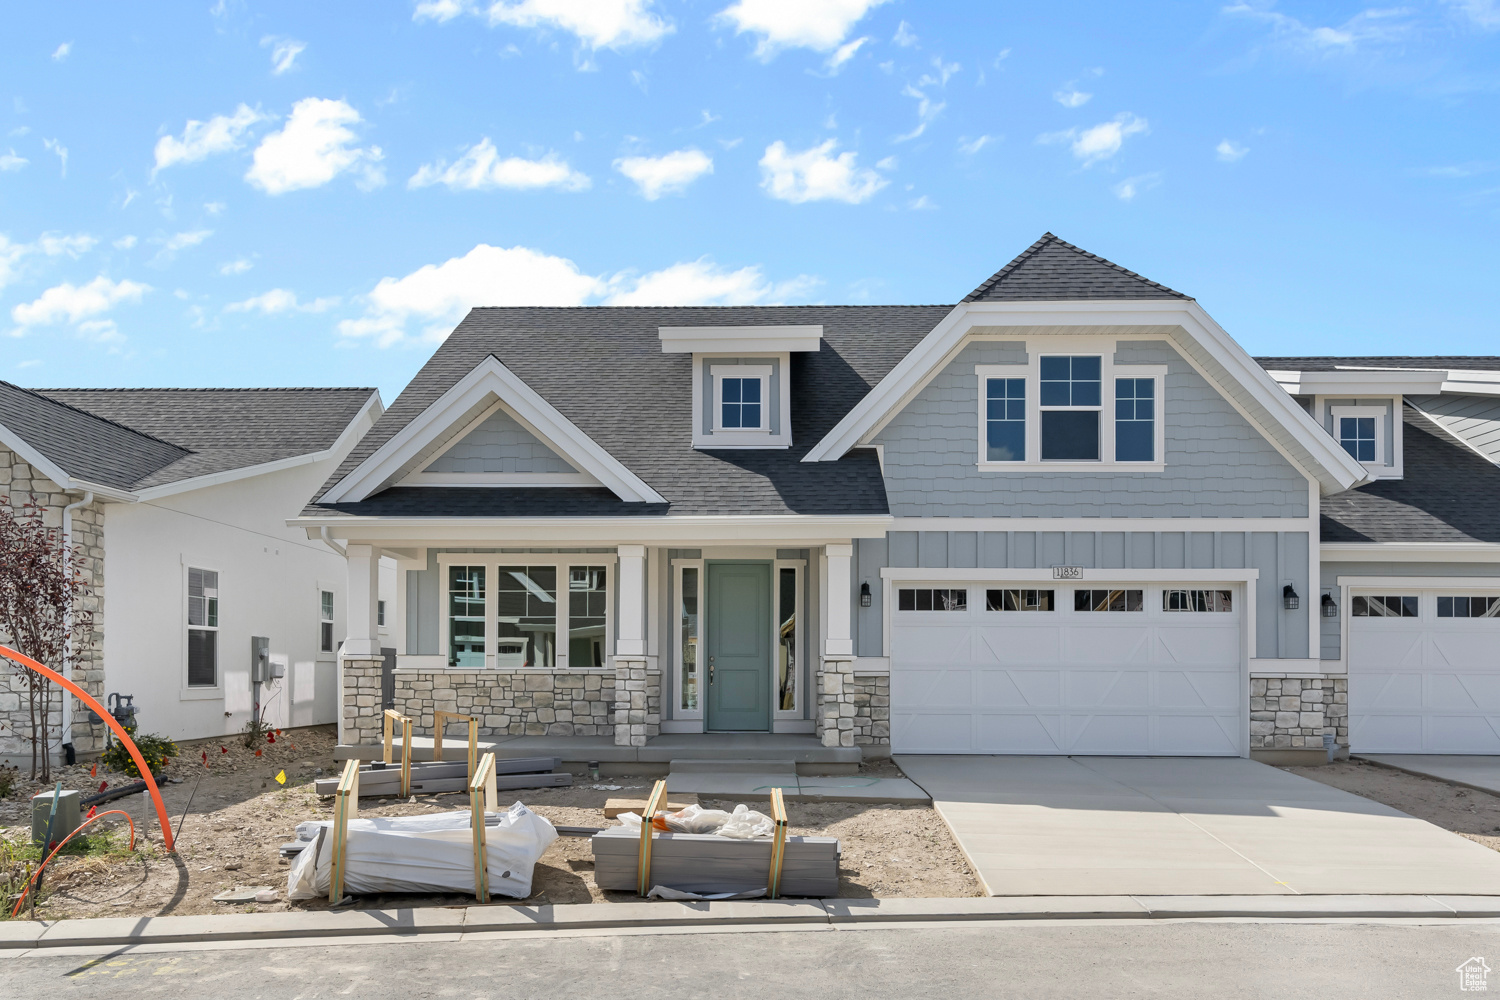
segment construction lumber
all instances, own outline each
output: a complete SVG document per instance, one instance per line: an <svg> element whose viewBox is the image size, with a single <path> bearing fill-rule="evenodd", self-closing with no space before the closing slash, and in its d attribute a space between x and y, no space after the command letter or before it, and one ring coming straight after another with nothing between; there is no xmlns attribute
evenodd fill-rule
<svg viewBox="0 0 1500 1000"><path fill-rule="evenodd" d="M638 895L645 897L654 883L651 880L653 841L653 824L655 816L665 802L667 795L665 779L656 782L648 799L646 807L642 814L642 821L639 832L637 867Z"/></svg>
<svg viewBox="0 0 1500 1000"><path fill-rule="evenodd" d="M767 894L770 899L777 899L785 861L785 848L788 831L788 819L782 789L778 787L771 789L770 801L774 826L770 867L767 886Z"/></svg>
<svg viewBox="0 0 1500 1000"><path fill-rule="evenodd" d="M411 756L413 719L387 708L383 713L383 762L387 765L392 764L393 725L400 722L402 728L401 770L400 795L405 798L409 793L411 769Z"/></svg>
<svg viewBox="0 0 1500 1000"><path fill-rule="evenodd" d="M648 801L644 798L624 797L609 797L604 808L604 818L614 819L625 813L632 813L642 814ZM691 805L699 805L699 799L697 793L669 793L667 802L663 807L666 811L675 812L686 808Z"/></svg>
<svg viewBox="0 0 1500 1000"><path fill-rule="evenodd" d="M344 882L347 866L346 842L349 822L357 813L358 805L360 769L357 761L349 760L346 765L337 788L333 829L332 871L330 881L329 904L336 904L342 899Z"/></svg>
<svg viewBox="0 0 1500 1000"><path fill-rule="evenodd" d="M433 747L432 761L443 761L443 744L445 728L452 721L464 721L467 725L468 746L467 751L467 776L473 778L478 761L477 746L478 721L476 717L455 712L434 711Z"/></svg>
<svg viewBox="0 0 1500 1000"><path fill-rule="evenodd" d="M488 903L490 899L487 874L486 834L486 813L494 810L497 793L494 770L495 759L493 753L486 753L478 763L476 770L468 784L471 803L471 834L473 839L474 879L476 898L481 903Z"/></svg>
<svg viewBox="0 0 1500 1000"><path fill-rule="evenodd" d="M400 771L361 771L361 794L366 797L386 797L402 795L428 795L466 791L469 779L464 775L465 765L459 764L456 776L431 777L419 771L414 771L407 790L404 794L400 788ZM503 790L512 790L534 788L570 787L574 777L568 772L544 774L499 775L496 779L496 788ZM314 783L316 795L327 796L335 794L338 783L336 779L320 779Z"/></svg>
<svg viewBox="0 0 1500 1000"><path fill-rule="evenodd" d="M652 838L648 890L656 885L702 894L767 889L774 844L772 839L742 840L717 836L658 832ZM830 897L838 895L839 842L836 838L789 836L785 838L780 880L777 890L779 896ZM639 867L640 843L635 831L616 825L592 837L596 884L601 890L638 891L641 883Z"/></svg>

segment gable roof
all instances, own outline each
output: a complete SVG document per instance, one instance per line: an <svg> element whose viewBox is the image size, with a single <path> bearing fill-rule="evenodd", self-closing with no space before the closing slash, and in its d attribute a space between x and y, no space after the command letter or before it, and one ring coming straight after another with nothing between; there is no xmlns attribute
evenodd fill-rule
<svg viewBox="0 0 1500 1000"><path fill-rule="evenodd" d="M206 389L27 389L0 382L0 424L68 478L121 491L136 492L322 452L332 447L367 406L379 406L377 389L369 388Z"/></svg>
<svg viewBox="0 0 1500 1000"><path fill-rule="evenodd" d="M1005 301L1164 299L1190 299L1185 295L1066 242L1048 232L964 298L962 302Z"/></svg>
<svg viewBox="0 0 1500 1000"><path fill-rule="evenodd" d="M884 514L888 511L879 464L872 450L859 450L836 462L812 464L800 460L822 436L952 309L948 306L753 306L749 307L681 307L477 308L470 312L352 452L306 510L307 515L384 513L398 507L404 516L476 516L476 503L492 516L521 515L516 491L394 487L363 501L320 504L321 497L394 438L487 359L492 357L665 500L665 504L633 504L582 490L546 490L573 509L599 513L691 515ZM692 355L662 352L659 327L822 325L821 350L790 355L793 445L790 449L698 450L691 445Z"/></svg>
<svg viewBox="0 0 1500 1000"><path fill-rule="evenodd" d="M1442 434L1409 406L1403 408L1403 478L1380 480L1322 499L1321 538L1323 542L1500 542L1500 467Z"/></svg>
<svg viewBox="0 0 1500 1000"><path fill-rule="evenodd" d="M1256 362L1269 371L1331 371L1363 368L1430 371L1453 370L1486 371L1500 371L1500 357L1490 356L1375 356L1371 357L1256 357Z"/></svg>

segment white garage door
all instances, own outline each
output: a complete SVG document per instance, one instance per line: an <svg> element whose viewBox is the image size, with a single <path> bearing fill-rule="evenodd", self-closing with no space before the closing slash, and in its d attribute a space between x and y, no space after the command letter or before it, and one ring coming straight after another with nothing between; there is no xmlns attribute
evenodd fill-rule
<svg viewBox="0 0 1500 1000"><path fill-rule="evenodd" d="M1240 590L1236 585L1086 584L1033 589L1015 585L901 584L892 585L891 654L891 735L893 751L904 753L1238 755L1245 739Z"/></svg>
<svg viewBox="0 0 1500 1000"><path fill-rule="evenodd" d="M1356 752L1471 754L1500 754L1500 591L1383 587L1379 591L1353 590L1349 602L1349 701L1351 749Z"/></svg>

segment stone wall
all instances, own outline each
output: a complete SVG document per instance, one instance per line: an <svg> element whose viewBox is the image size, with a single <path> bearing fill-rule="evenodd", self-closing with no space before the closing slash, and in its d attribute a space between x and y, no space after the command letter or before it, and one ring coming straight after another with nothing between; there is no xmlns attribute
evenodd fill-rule
<svg viewBox="0 0 1500 1000"><path fill-rule="evenodd" d="M1323 733L1333 732L1340 747L1348 745L1348 682L1346 678L1321 677L1283 678L1251 677L1250 746L1252 750L1287 749L1323 749Z"/></svg>
<svg viewBox="0 0 1500 1000"><path fill-rule="evenodd" d="M614 739L615 745L643 747L648 740L660 733L661 707L661 672L651 668L647 660L617 660L615 671Z"/></svg>
<svg viewBox="0 0 1500 1000"><path fill-rule="evenodd" d="M854 674L846 682L852 690L851 700L855 708L853 731L855 746L884 746L890 743L890 680L888 674Z"/></svg>
<svg viewBox="0 0 1500 1000"><path fill-rule="evenodd" d="M74 550L83 558L82 575L92 594L80 600L79 607L94 611L93 635L75 649L71 677L92 696L103 702L104 696L103 630L104 626L104 586L103 507L97 502L72 512ZM66 494L8 449L0 447L0 501L18 514L32 498L43 507L43 524L61 530L63 507L81 498ZM30 720L25 680L8 666L0 669L0 759L30 760ZM88 725L88 710L69 694L73 702L73 744L78 754L89 754L103 749L105 727ZM61 759L62 699L54 689L48 723L54 759Z"/></svg>

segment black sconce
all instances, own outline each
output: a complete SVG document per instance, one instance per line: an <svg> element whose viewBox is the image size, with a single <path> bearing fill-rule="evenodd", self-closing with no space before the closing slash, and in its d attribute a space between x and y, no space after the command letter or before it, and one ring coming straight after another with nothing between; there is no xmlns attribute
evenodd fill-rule
<svg viewBox="0 0 1500 1000"><path fill-rule="evenodd" d="M1283 605L1286 610L1297 610L1300 606L1300 599L1292 584L1288 583L1283 587Z"/></svg>
<svg viewBox="0 0 1500 1000"><path fill-rule="evenodd" d="M868 582L863 582L860 589L859 600L860 607L865 608L871 607L872 603L872 598L871 589Z"/></svg>
<svg viewBox="0 0 1500 1000"><path fill-rule="evenodd" d="M1338 617L1339 613L1338 605L1329 593L1324 593L1321 598L1321 614L1323 618L1333 619Z"/></svg>

